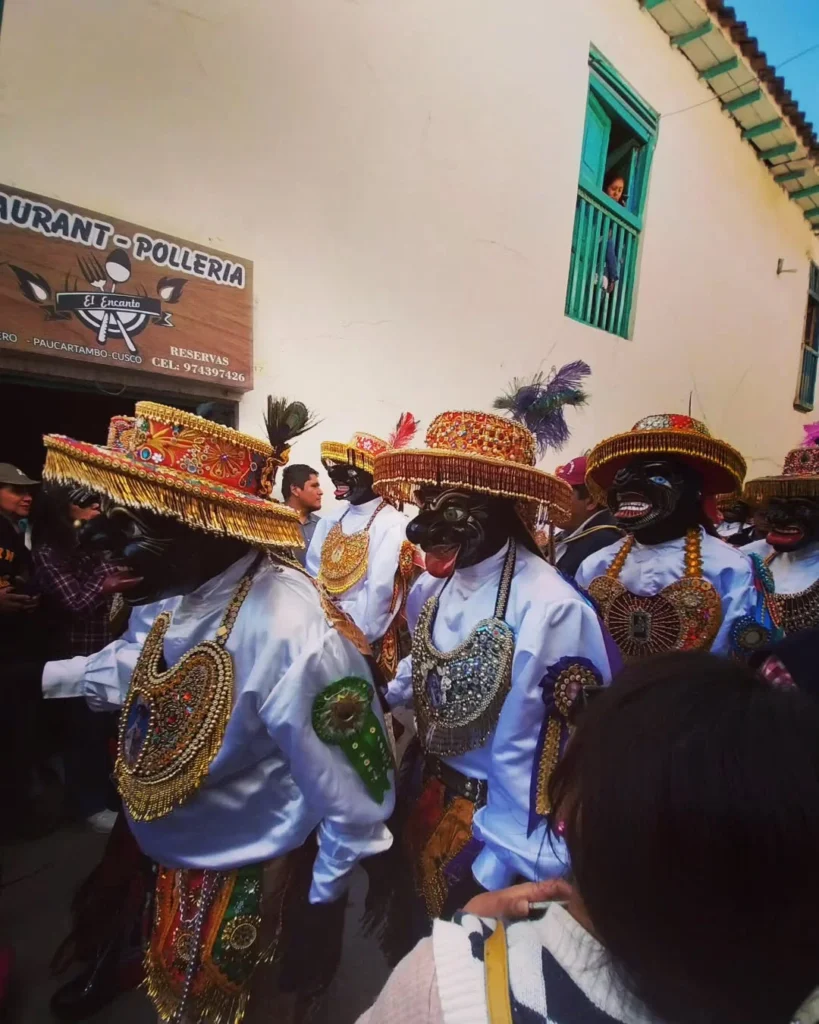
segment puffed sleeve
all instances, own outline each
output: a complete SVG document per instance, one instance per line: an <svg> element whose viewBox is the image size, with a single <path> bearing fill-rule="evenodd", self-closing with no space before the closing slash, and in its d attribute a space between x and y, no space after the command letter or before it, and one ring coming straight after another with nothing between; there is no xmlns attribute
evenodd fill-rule
<svg viewBox="0 0 819 1024"><path fill-rule="evenodd" d="M316 903L332 902L345 892L351 871L359 859L388 850L393 839L385 824L394 807L394 776L379 704L365 658L336 631L328 627L298 650L259 708L267 730L286 755L293 777L307 802L323 817L318 830L319 851L315 863L309 901Z"/></svg>
<svg viewBox="0 0 819 1024"><path fill-rule="evenodd" d="M115 710L121 707L127 694L132 674L148 632L160 611L166 606L167 602L157 602L134 608L130 614L127 627L123 635L93 655L48 662L44 665L42 681L43 696L47 699L74 697L85 697L88 704L95 711Z"/></svg>
<svg viewBox="0 0 819 1024"><path fill-rule="evenodd" d="M722 602L723 619L711 649L712 653L726 655L733 651L732 629L741 619L755 616L757 591L755 587L753 564L749 557L729 547L728 551L732 557L731 563L719 572L718 588Z"/></svg>
<svg viewBox="0 0 819 1024"><path fill-rule="evenodd" d="M545 822L546 783L567 739L569 705L596 687L610 683L611 670L602 628L593 609L580 596L541 605L544 613L538 614L534 600L523 620L513 660L511 688L500 715L494 735L486 805L475 815L474 832L486 844L472 867L477 881L488 890L509 886L518 874L529 880L540 880L563 875L569 861L563 843L548 835Z"/></svg>
<svg viewBox="0 0 819 1024"><path fill-rule="evenodd" d="M399 512L390 516L385 528L379 525L377 543L371 543L366 580L366 600L365 609L358 624L370 644L383 637L399 609L399 602L394 602L394 591L396 574L398 570L400 551L406 535L406 522Z"/></svg>
<svg viewBox="0 0 819 1024"><path fill-rule="evenodd" d="M318 578L322 548L327 535L335 520L331 517L322 517L317 524L305 556L305 567L308 573L314 578Z"/></svg>

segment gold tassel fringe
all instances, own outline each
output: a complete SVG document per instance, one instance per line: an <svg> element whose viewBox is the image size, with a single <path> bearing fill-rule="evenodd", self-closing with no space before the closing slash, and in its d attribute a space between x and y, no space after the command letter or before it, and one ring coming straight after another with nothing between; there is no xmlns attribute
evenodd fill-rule
<svg viewBox="0 0 819 1024"><path fill-rule="evenodd" d="M246 988L236 994L225 991L221 991L212 986L208 990L204 998L189 997L185 1018L185 1024L241 1024L246 1012L250 994ZM146 978L143 985L161 1021L170 1022L179 1008L180 1000L166 976L164 971L149 948L145 958Z"/></svg>
<svg viewBox="0 0 819 1024"><path fill-rule="evenodd" d="M572 492L569 485L536 468L466 452L457 453L433 449L421 450L404 449L389 452L378 457L375 462L374 491L393 502L415 502L415 492L420 485L459 487L499 497L513 499L527 507L520 516L524 521L533 525L543 507L550 521L559 526L565 525L570 517Z"/></svg>
<svg viewBox="0 0 819 1024"><path fill-rule="evenodd" d="M302 548L304 544L297 515L286 506L271 501L263 504L248 502L226 493L212 493L193 479L173 470L165 470L161 476L155 471L130 463L126 458L112 454L94 454L76 449L71 443L49 435L45 440L47 455L43 473L44 480L80 484L126 506L144 509L174 518L194 528L219 535L232 537L260 547Z"/></svg>
<svg viewBox="0 0 819 1024"><path fill-rule="evenodd" d="M755 479L748 482L743 493L743 499L750 504L760 504L765 500L772 497L791 498L819 499L819 476L775 476Z"/></svg>
<svg viewBox="0 0 819 1024"><path fill-rule="evenodd" d="M642 431L632 431L614 436L603 441L594 448L588 458L586 483L593 497L600 502L604 501L608 486L606 481L600 479L600 471L614 462L620 462L637 455L679 455L700 461L713 468L721 469L727 475L720 492L725 493L741 489L747 468L745 460L740 452L725 442L704 434L670 429L658 429Z"/></svg>
<svg viewBox="0 0 819 1024"><path fill-rule="evenodd" d="M360 451L346 443L327 441L321 443L320 450L321 459L343 464L347 463L372 474L374 469L375 456L371 453Z"/></svg>
<svg viewBox="0 0 819 1024"><path fill-rule="evenodd" d="M179 425L196 431L200 434L212 437L238 447L244 447L266 458L274 457L274 450L268 442L186 411L148 401L141 401L136 404L134 421L141 417L170 426Z"/></svg>

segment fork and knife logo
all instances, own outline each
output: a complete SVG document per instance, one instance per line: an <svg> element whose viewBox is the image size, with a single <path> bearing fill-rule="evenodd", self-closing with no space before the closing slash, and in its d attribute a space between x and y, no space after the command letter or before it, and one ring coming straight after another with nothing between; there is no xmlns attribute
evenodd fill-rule
<svg viewBox="0 0 819 1024"><path fill-rule="evenodd" d="M171 312L162 310L162 301L173 304L178 302L186 283L184 279L163 277L157 284L158 298L152 298L142 287L134 294L116 290L131 279L131 259L124 250L117 248L105 256L102 264L95 254L77 257L80 273L93 291L78 291L76 278L72 291L66 274L66 289L53 295L49 283L41 276L16 266L10 266L25 297L45 308L47 319L67 319L73 316L95 333L97 344L104 345L111 339L122 340L129 352L136 354L138 350L133 339L152 323L165 327L173 327Z"/></svg>

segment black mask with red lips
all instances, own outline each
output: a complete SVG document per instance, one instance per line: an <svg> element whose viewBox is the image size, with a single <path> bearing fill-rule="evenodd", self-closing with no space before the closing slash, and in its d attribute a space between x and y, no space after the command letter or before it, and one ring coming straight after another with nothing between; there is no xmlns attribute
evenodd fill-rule
<svg viewBox="0 0 819 1024"><path fill-rule="evenodd" d="M765 532L767 542L778 552L796 551L819 539L819 502L803 498L786 498L772 497L767 500L759 511L757 517L758 526Z"/></svg>
<svg viewBox="0 0 819 1024"><path fill-rule="evenodd" d="M348 501L352 505L359 505L364 504L378 497L373 489L373 478L372 474L364 470L345 463L338 463L325 460L323 463L334 486L336 499Z"/></svg>
<svg viewBox="0 0 819 1024"><path fill-rule="evenodd" d="M86 548L107 552L111 561L129 570L140 582L123 593L124 601L131 606L189 594L251 550L244 542L195 530L174 519L145 510L129 509L104 500L100 515L84 524L78 535L79 543Z"/></svg>
<svg viewBox="0 0 819 1024"><path fill-rule="evenodd" d="M696 471L679 460L654 456L641 456L633 459L616 473L607 494L608 506L618 525L628 532L634 534L641 543L656 544L684 536L688 530L701 524L701 479Z"/></svg>
<svg viewBox="0 0 819 1024"><path fill-rule="evenodd" d="M515 503L509 500L453 488L433 487L421 487L415 496L421 510L416 517L408 523L406 533L408 541L421 547L425 554L426 569L431 575L441 578L448 577L456 570L477 564L499 551L511 537L536 553L540 554L532 538L528 535L515 510Z"/></svg>

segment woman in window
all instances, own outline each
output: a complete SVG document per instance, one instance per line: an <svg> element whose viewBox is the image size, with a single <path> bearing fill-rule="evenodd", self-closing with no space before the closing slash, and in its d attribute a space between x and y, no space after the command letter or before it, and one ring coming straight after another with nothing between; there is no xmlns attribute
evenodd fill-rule
<svg viewBox="0 0 819 1024"><path fill-rule="evenodd" d="M373 1008L358 1024L475 1024L488 1021L549 1021L558 1024L656 1024L774 1024L815 1019L806 1003L819 982L819 872L819 703L794 688L773 687L744 666L708 654L678 653L630 664L611 687L590 702L549 784L553 824L569 848L575 885L565 907L552 902L541 919L516 921L501 931L494 921L473 916L470 907L451 922L436 922L432 933L399 965ZM509 979L493 980L494 970L507 966Z"/></svg>
<svg viewBox="0 0 819 1024"><path fill-rule="evenodd" d="M620 278L620 257L616 250L613 238L610 232L607 240L606 248L604 287L610 296L613 293L616 285ZM610 171L604 182L604 193L615 202L624 206L626 201L625 190L625 180L622 174L616 171Z"/></svg>

